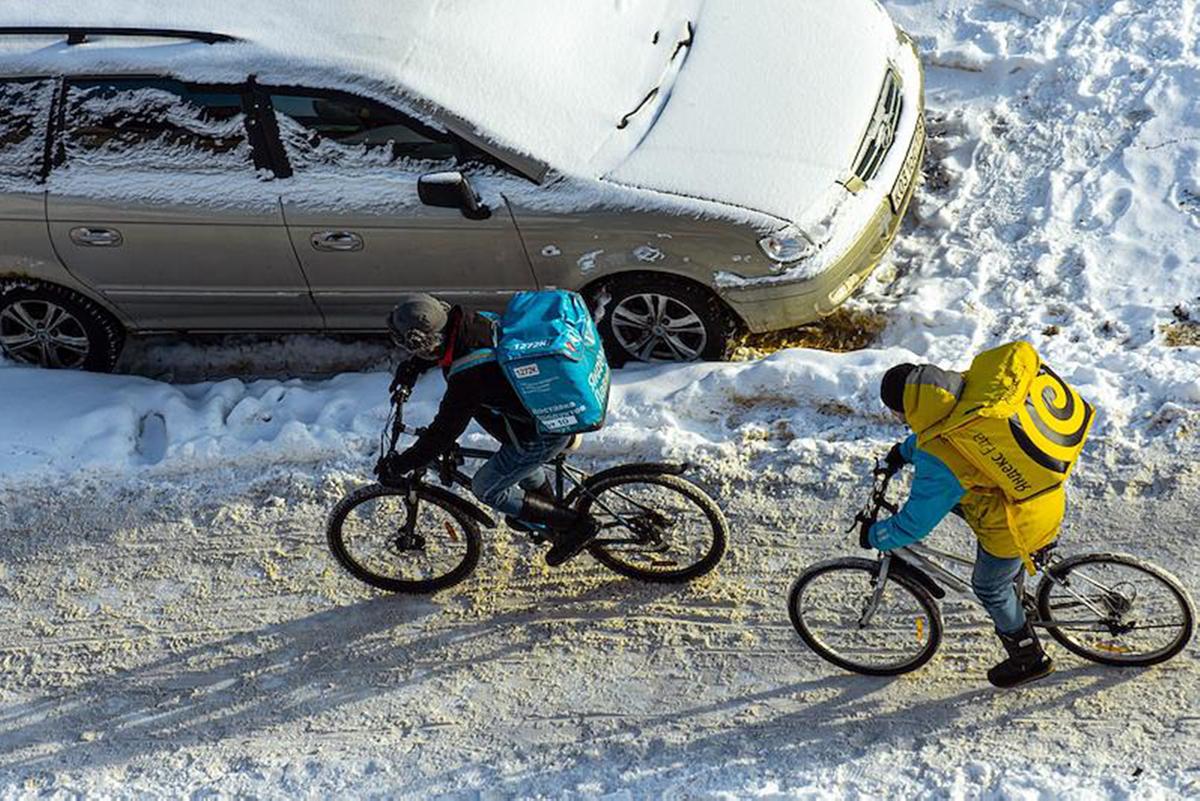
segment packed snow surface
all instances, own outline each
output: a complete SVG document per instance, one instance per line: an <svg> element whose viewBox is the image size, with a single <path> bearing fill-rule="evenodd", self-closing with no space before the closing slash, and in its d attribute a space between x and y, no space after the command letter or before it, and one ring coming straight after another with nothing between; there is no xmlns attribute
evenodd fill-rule
<svg viewBox="0 0 1200 801"><path fill-rule="evenodd" d="M1084 664L1051 644L1059 673L1033 688L997 694L982 679L1000 651L974 603L947 602L944 651L917 674L891 682L845 674L817 660L790 630L784 602L788 585L805 563L853 550L844 528L865 496L867 464L901 435L875 398L879 374L896 361L928 361L960 370L979 349L1024 337L1099 410L1098 422L1071 483L1064 550L1128 550L1170 568L1194 593L1200 581L1194 522L1200 514L1200 139L1200 56L1195 2L944 1L886 7L918 41L927 73L929 151L914 207L892 253L853 303L888 317L880 343L849 355L789 349L751 363L629 367L616 373L609 425L587 439L579 462L599 466L632 459L687 458L731 518L732 550L710 579L682 588L643 587L613 577L585 556L556 572L543 568L538 551L505 529L487 533L478 572L459 588L426 600L380 598L338 571L324 548L322 518L343 492L367 480L387 406L379 345L266 344L254 350L172 344L129 352L124 375L94 376L0 367L0 796L247 794L265 796L393 794L410 798L669 797L1193 798L1200 794L1200 662L1195 645L1160 668L1120 671ZM433 414L442 379L424 377L406 414L417 425ZM966 534L952 522L936 537L963 548ZM172 9L173 23L195 25L203 11ZM306 377L279 377L278 364L295 364Z"/></svg>

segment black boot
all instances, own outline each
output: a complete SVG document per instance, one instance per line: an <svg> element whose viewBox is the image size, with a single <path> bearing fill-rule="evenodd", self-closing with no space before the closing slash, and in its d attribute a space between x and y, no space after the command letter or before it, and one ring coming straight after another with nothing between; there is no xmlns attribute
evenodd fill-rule
<svg viewBox="0 0 1200 801"><path fill-rule="evenodd" d="M546 556L546 563L551 566L561 565L582 551L596 535L599 529L599 523L593 517L548 501L535 494L527 494L524 499L520 519L527 522L543 524L554 531L553 544Z"/></svg>
<svg viewBox="0 0 1200 801"><path fill-rule="evenodd" d="M508 527L512 530L540 535L547 530L545 525L528 519L524 519L523 511L521 516L506 516L505 521ZM526 490L523 499L523 503L532 496L552 504L555 500L555 495L551 482L547 481L535 489ZM541 537L537 536L536 540L541 542Z"/></svg>
<svg viewBox="0 0 1200 801"><path fill-rule="evenodd" d="M989 682L996 687L1009 688L1044 677L1053 671L1053 661L1044 651L1032 626L1027 620L1023 628L1010 634L997 633L1008 654L1008 658L989 670L987 674Z"/></svg>

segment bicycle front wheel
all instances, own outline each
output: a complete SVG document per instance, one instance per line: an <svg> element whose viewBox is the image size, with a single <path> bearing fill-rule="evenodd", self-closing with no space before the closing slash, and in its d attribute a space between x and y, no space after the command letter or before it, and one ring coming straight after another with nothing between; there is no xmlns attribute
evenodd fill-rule
<svg viewBox="0 0 1200 801"><path fill-rule="evenodd" d="M579 492L578 511L594 515L600 525L599 535L589 547L591 555L611 570L628 577L654 583L679 583L699 577L711 571L724 555L728 536L728 524L719 507L700 487L674 475L658 473L645 473L588 480Z"/></svg>
<svg viewBox="0 0 1200 801"><path fill-rule="evenodd" d="M1038 612L1050 635L1071 652L1095 662L1121 666L1148 666L1163 662L1179 653L1188 643L1193 633L1195 613L1190 599L1179 581L1167 571L1130 555L1111 553L1097 553L1069 557L1051 566L1039 587L1037 599Z"/></svg>
<svg viewBox="0 0 1200 801"><path fill-rule="evenodd" d="M459 509L437 496L418 489L415 506L410 506L403 491L372 484L351 493L333 508L327 526L327 538L331 551L340 564L355 578L377 588L398 593L427 594L457 584L469 576L479 561L481 545L477 523ZM416 515L410 526L410 513Z"/></svg>
<svg viewBox="0 0 1200 801"><path fill-rule="evenodd" d="M860 558L842 558L811 565L793 583L788 600L789 614L794 627L807 645L822 658L844 669L867 675L892 676L914 671L930 660L940 645L943 627L939 609L929 591L902 575L889 574L878 604L865 623L864 618L875 596L880 563Z"/></svg>

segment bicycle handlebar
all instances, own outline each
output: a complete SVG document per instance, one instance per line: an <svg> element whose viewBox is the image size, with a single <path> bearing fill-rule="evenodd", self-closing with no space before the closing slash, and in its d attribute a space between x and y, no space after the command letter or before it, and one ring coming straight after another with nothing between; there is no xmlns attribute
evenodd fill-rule
<svg viewBox="0 0 1200 801"><path fill-rule="evenodd" d="M850 529L851 532L857 527L859 531L859 544L861 548L866 549L870 548L869 536L869 528L877 522L881 510L886 510L892 514L896 513L900 507L887 500L886 494L891 480L896 472L877 459L872 474L874 481L869 505L858 512Z"/></svg>

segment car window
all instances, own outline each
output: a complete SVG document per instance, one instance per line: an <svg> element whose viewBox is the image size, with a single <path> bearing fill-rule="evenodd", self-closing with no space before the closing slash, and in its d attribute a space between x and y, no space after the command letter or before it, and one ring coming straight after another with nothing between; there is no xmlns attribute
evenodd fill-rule
<svg viewBox="0 0 1200 801"><path fill-rule="evenodd" d="M130 166L183 169L206 172L248 167L252 162L241 95L236 87L205 87L168 79L144 78L111 78L68 82L63 140L68 166L80 163L102 166Z"/></svg>
<svg viewBox="0 0 1200 801"><path fill-rule="evenodd" d="M385 165L398 161L438 162L456 158L458 148L452 137L428 128L397 110L380 103L343 93L298 90L294 91L271 91L270 97L289 159L295 169L322 165L355 166Z"/></svg>
<svg viewBox="0 0 1200 801"><path fill-rule="evenodd" d="M0 80L0 174L6 181L33 182L40 178L45 149L46 133L54 91L53 80Z"/></svg>

